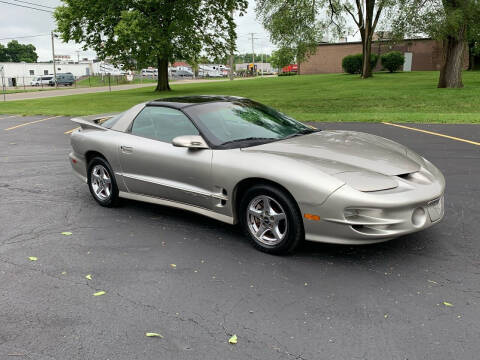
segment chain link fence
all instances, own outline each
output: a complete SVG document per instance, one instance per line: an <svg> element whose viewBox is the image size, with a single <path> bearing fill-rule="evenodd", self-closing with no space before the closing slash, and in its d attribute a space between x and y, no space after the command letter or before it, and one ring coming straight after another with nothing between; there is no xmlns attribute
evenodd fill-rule
<svg viewBox="0 0 480 360"><path fill-rule="evenodd" d="M56 88L72 87L75 88L102 87L108 86L111 87L119 85L136 84L151 83L153 84L157 82L157 75L143 76L139 74L131 75L121 75L101 74L69 77L67 80L60 78L61 74L57 74L57 84L56 84L54 75L13 76L4 78L5 87L8 92L32 91L39 90L52 90ZM169 80L188 79L193 79L193 76L181 76L170 75Z"/></svg>

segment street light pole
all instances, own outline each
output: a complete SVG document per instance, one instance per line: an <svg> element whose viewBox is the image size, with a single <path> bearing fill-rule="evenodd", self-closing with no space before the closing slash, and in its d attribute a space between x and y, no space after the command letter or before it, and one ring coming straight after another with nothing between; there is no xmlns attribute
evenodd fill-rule
<svg viewBox="0 0 480 360"><path fill-rule="evenodd" d="M53 31L51 33L52 52L53 63L54 77L55 87L58 87L56 75L56 67L55 58L54 41L55 35Z"/></svg>

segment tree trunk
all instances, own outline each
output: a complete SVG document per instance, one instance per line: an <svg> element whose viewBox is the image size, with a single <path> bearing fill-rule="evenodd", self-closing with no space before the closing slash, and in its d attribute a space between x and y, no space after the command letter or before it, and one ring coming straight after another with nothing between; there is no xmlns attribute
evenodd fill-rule
<svg viewBox="0 0 480 360"><path fill-rule="evenodd" d="M367 37L363 44L363 52L362 50L363 55L362 74L362 78L365 79L371 77L372 77L372 73L371 60L370 62L371 56L371 38Z"/></svg>
<svg viewBox="0 0 480 360"><path fill-rule="evenodd" d="M457 36L448 36L443 42L443 61L438 84L438 88L463 88L462 77L463 63L465 47L465 28L462 28Z"/></svg>
<svg viewBox="0 0 480 360"><path fill-rule="evenodd" d="M372 23L373 12L375 1L370 0L366 2L365 9L365 18L364 29L362 39L362 52L363 56L362 73L361 77L364 79L372 77L372 70L370 61L371 55L371 45L373 32Z"/></svg>
<svg viewBox="0 0 480 360"><path fill-rule="evenodd" d="M169 85L168 72L168 60L163 58L158 58L157 62L158 66L158 71L157 86L155 90L156 91L169 91L171 90Z"/></svg>

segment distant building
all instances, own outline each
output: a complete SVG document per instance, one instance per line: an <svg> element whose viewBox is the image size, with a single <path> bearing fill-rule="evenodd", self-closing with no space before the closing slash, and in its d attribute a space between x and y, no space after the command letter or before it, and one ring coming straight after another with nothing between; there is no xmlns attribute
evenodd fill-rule
<svg viewBox="0 0 480 360"><path fill-rule="evenodd" d="M0 67L3 67L3 74L6 87L7 86L15 86L11 84L15 84L18 86L29 85L33 79L39 76L50 75L54 74L53 62L25 63L3 62L5 63L0 63ZM79 63L55 63L55 67L56 73L72 73L75 78L91 75L102 74L121 75L125 73L124 71L110 64L103 62L95 62L91 61L82 61Z"/></svg>
<svg viewBox="0 0 480 360"><path fill-rule="evenodd" d="M35 63L20 63L6 62L4 63L0 63L4 68L4 76L7 77L18 77L16 78L49 75L54 73L53 62ZM76 76L91 75L93 72L92 62L87 63L71 64L55 63L56 72L62 73L69 72Z"/></svg>
<svg viewBox="0 0 480 360"><path fill-rule="evenodd" d="M380 55L392 51L401 51L405 56L405 62L403 67L403 71L427 71L440 70L442 59L442 42L431 39L407 39L402 41L394 43L388 40L383 40L373 41L372 46L372 53ZM361 42L341 42L337 43L322 43L318 45L316 53L308 57L305 61L300 64L300 74L306 74L335 73L342 73L343 71L341 64L342 60L345 56L362 52L362 46ZM465 68L468 66L468 48L465 52L464 64ZM379 34L376 37L384 36L389 38L390 34L389 33ZM380 59L375 70L381 70Z"/></svg>
<svg viewBox="0 0 480 360"><path fill-rule="evenodd" d="M254 62L256 63L240 63L235 65L235 70L237 71L250 69L252 64L254 65L254 69L256 69L258 73L264 72L262 73L272 73L276 71L276 69L274 69L270 63Z"/></svg>

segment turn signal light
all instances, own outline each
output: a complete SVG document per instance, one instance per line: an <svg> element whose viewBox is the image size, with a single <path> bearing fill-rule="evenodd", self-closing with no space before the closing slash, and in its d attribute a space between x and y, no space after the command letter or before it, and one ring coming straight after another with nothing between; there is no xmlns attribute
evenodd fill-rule
<svg viewBox="0 0 480 360"><path fill-rule="evenodd" d="M315 221L319 221L320 219L320 217L318 215L306 213L305 215L304 213L304 217L307 219Z"/></svg>

